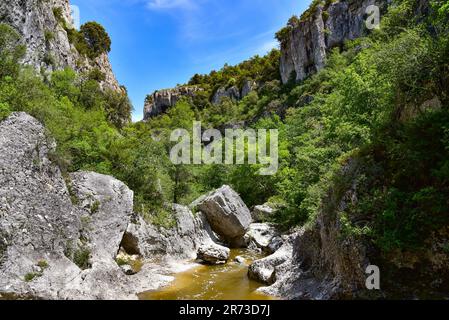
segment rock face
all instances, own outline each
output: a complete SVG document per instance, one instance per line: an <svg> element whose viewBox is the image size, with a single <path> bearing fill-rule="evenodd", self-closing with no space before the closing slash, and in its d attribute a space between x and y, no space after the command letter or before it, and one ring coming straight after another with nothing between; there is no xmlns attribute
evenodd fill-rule
<svg viewBox="0 0 449 320"><path fill-rule="evenodd" d="M293 251L293 243L297 235L298 234L293 234L285 237L283 245L273 254L263 259L256 261L250 265L248 272L248 276L252 279L260 282L266 284L272 284L277 281L276 272L276 267L281 265L292 259Z"/></svg>
<svg viewBox="0 0 449 320"><path fill-rule="evenodd" d="M241 92L241 97L242 99L252 92L257 89L257 84L255 81L251 80L245 80Z"/></svg>
<svg viewBox="0 0 449 320"><path fill-rule="evenodd" d="M200 213L195 216L189 208L175 204L173 208L175 215L177 226L171 229L158 228L146 222L140 216L135 223L130 223L123 239L122 246L125 251L129 254L138 254L145 258L166 257L177 260L188 259L195 259L199 248L204 245L208 245L218 241L212 231L204 215Z"/></svg>
<svg viewBox="0 0 449 320"><path fill-rule="evenodd" d="M153 94L147 96L144 107L144 120L147 120L162 114L175 105L182 97L193 98L200 92L204 92L203 88L196 86L179 86L172 89L167 89L155 91ZM214 93L210 99L212 104L219 104L225 97L235 101L242 99L251 92L257 89L257 84L251 80L246 80L243 84L242 91L236 85L229 88L221 87Z"/></svg>
<svg viewBox="0 0 449 320"><path fill-rule="evenodd" d="M68 266L70 262L64 255L72 243L76 243L79 238L80 222L77 209L73 207L66 187L59 169L50 162L48 155L54 149L56 144L46 137L44 129L38 121L24 113L14 113L0 124L0 253L0 291L6 292L10 291L25 293L30 291L23 289L28 286L23 279L27 275L32 276L38 261L46 259L50 264L53 260L63 260Z"/></svg>
<svg viewBox="0 0 449 320"><path fill-rule="evenodd" d="M172 89L160 90L155 92L147 97L144 107L144 121L164 113L171 107L175 106L178 101L183 97L187 97L192 98L199 92L204 90L196 86L182 86Z"/></svg>
<svg viewBox="0 0 449 320"><path fill-rule="evenodd" d="M295 80L300 81L323 68L325 66L327 54L332 48L340 46L347 40L352 40L362 36L367 29L365 28L366 10L370 5L378 5L382 11L388 4L390 0L363 0L359 1L345 0L341 0L325 5L319 5L315 8L313 8L310 17L305 18L296 25L290 29L289 37L281 42L281 59L280 70L283 83L287 83L291 78L295 74Z"/></svg>
<svg viewBox="0 0 449 320"><path fill-rule="evenodd" d="M247 242L250 249L259 249L265 252L273 253L270 248L270 244L272 243L272 240L280 235L275 226L270 224L262 223L255 223L250 225L249 229L245 236Z"/></svg>
<svg viewBox="0 0 449 320"><path fill-rule="evenodd" d="M290 299L338 299L353 298L363 296L365 289L366 276L365 271L370 262L365 244L358 238L343 236L342 225L340 221L340 214L350 205L354 205L357 200L357 192L358 186L355 178L359 173L359 168L353 160L342 169L342 173L350 183L346 193L342 196L338 196L331 190L328 195L314 225L299 231L293 240L289 258L282 263L277 264L274 269L274 279L270 278L274 284L270 287L261 289L262 292L279 296ZM261 262L261 268L257 264L253 267L257 270L266 270L265 264ZM261 279L266 279L266 273L262 273Z"/></svg>
<svg viewBox="0 0 449 320"><path fill-rule="evenodd" d="M212 104L217 104L221 103L224 98L228 98L234 101L240 100L241 96L240 92L237 86L232 86L232 87L225 89L227 88L222 87L218 89L217 90L213 96L211 100Z"/></svg>
<svg viewBox="0 0 449 320"><path fill-rule="evenodd" d="M47 71L57 70L69 67L79 72L86 72L95 68L101 71L105 76L105 81L101 83L104 88L107 87L117 91L121 90L119 84L114 75L107 54L102 55L93 60L91 60L79 54L74 45L70 43L67 33L62 24L54 14L54 8L60 8L61 18L65 20L66 24L69 28L74 28L72 21L69 0L51 0L47 1L35 0L10 0L6 1L0 1L0 23L5 23L16 29L20 34L27 49L24 63L32 66L38 70Z"/></svg>
<svg viewBox="0 0 449 320"><path fill-rule="evenodd" d="M191 206L205 214L213 230L232 246L237 247L242 246L244 242L243 238L252 221L249 209L247 207L238 194L229 186L224 186L219 189L195 201Z"/></svg>
<svg viewBox="0 0 449 320"><path fill-rule="evenodd" d="M125 185L121 182L111 177L92 172L78 172L70 175L71 181L71 191L77 202L79 207L83 209L81 219L84 223L83 228L86 232L85 237L93 246L92 256L96 259L106 258L107 259L115 259L117 254L125 232L130 221L133 210L133 192Z"/></svg>
<svg viewBox="0 0 449 320"><path fill-rule="evenodd" d="M199 248L198 253L197 259L204 261L207 264L215 265L224 264L229 260L230 254L230 249L216 244L210 244L208 245L204 245Z"/></svg>
<svg viewBox="0 0 449 320"><path fill-rule="evenodd" d="M144 268L139 274L129 277L120 269L114 259L118 252L121 239L129 222L132 208L132 192L122 183L111 177L85 172L72 174L68 189L58 167L51 162L49 156L54 151L55 143L46 136L44 127L32 117L24 113L14 113L0 124L0 295L11 294L20 298L67 299L137 299L136 293L157 288L173 279L166 275L166 271L153 268Z"/></svg>

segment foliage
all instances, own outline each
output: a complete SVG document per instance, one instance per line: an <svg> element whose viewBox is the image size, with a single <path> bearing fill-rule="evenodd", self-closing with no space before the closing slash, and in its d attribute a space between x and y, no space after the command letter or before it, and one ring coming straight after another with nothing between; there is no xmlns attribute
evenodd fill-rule
<svg viewBox="0 0 449 320"><path fill-rule="evenodd" d="M433 1L433 13L425 18L416 16L416 0L396 0L383 20L381 28L366 37L351 41L329 53L327 67L300 83L281 84L279 70L280 51L274 50L264 57L257 56L235 66L225 65L221 70L205 75L194 75L188 84L204 89L191 99L182 99L165 114L143 123L132 124L122 120L129 116L131 105L124 89L123 94L101 89L98 84L104 76L97 69L86 75L79 75L68 69L55 72L45 81L17 63L24 51L18 44L18 34L0 24L0 120L13 111L26 111L43 122L59 144L54 158L64 171L91 170L113 175L127 184L135 193L135 210L152 223L169 228L176 225L170 203L188 204L198 196L224 184L229 184L238 191L249 206L270 202L281 205L275 220L286 228L313 222L318 213L340 214L343 233L366 237L375 246L385 252L397 249L419 249L432 232L448 225L449 133L448 93L449 79L448 1ZM258 176L258 165L229 166L219 165L173 165L168 157L173 143L169 139L172 129L183 128L190 131L194 120L202 121L204 128L221 128L243 122L251 128L278 129L280 134L280 167L275 175L267 177ZM110 51L110 40L101 27L90 22L80 32L68 31L79 51L93 56ZM240 89L247 80L257 82L258 88L240 101L225 100L213 106L210 99L218 88L236 86ZM311 15L318 5L329 6L330 1L314 1L310 10L300 18L293 18L278 37L282 43L292 28ZM357 202L341 207L340 202L352 185L357 185ZM345 169L355 160L361 169L350 180ZM83 265L87 257L85 252L79 256Z"/></svg>
<svg viewBox="0 0 449 320"><path fill-rule="evenodd" d="M89 50L88 54L91 58L95 58L104 53L107 53L111 51L111 40L109 36L103 27L99 24L95 22L87 22L80 27L80 32L83 36Z"/></svg>

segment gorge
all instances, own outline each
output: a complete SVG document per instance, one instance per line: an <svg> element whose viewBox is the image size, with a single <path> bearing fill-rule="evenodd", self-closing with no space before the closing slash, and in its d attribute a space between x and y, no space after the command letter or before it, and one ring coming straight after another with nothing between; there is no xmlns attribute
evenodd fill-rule
<svg viewBox="0 0 449 320"><path fill-rule="evenodd" d="M144 106L144 122L130 123L131 106L126 88L118 83L108 58L111 40L102 26L89 22L76 31L71 21L68 0L0 0L0 299L101 300L251 299L324 300L357 299L439 299L449 297L448 109L449 78L448 59L449 6L447 1L408 0L314 1L301 17L292 17L285 28L276 33L281 49L208 74L193 76L188 83L149 94ZM268 175L259 174L263 164L173 163L169 158L175 142L169 139L175 129L189 130L201 120L199 131L215 129L217 136L228 129L279 131L263 141L277 144L279 170ZM366 7L377 5L382 15L381 26L375 30L365 29ZM381 290L368 290L366 269L373 264L381 270Z"/></svg>

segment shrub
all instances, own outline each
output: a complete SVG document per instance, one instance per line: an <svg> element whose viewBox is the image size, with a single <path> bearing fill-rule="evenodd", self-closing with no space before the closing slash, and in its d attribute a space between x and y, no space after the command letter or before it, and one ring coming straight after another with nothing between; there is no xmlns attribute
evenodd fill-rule
<svg viewBox="0 0 449 320"><path fill-rule="evenodd" d="M8 25L0 23L0 80L6 76L16 77L20 69L19 61L23 58L26 52L25 46L20 44L20 36L18 32L14 29Z"/></svg>
<svg viewBox="0 0 449 320"><path fill-rule="evenodd" d="M41 276L41 274L32 272L28 273L24 276L24 281L27 282L31 282L35 279Z"/></svg>
<svg viewBox="0 0 449 320"><path fill-rule="evenodd" d="M42 269L47 269L49 266L48 262L45 260L40 260L39 262L38 260L37 266L41 268Z"/></svg>
<svg viewBox="0 0 449 320"><path fill-rule="evenodd" d="M90 261L91 252L88 248L83 246L74 252L73 261L80 269L85 270L90 268Z"/></svg>

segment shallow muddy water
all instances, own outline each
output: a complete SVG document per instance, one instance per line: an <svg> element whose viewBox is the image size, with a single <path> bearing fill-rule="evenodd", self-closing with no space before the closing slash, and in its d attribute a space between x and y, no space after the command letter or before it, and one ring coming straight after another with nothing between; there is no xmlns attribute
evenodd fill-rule
<svg viewBox="0 0 449 320"><path fill-rule="evenodd" d="M177 274L174 281L170 285L159 290L140 294L139 297L142 300L270 300L274 298L258 293L254 291L263 285L249 279L247 275L249 264L256 259L263 257L246 250L231 250L231 257L227 265L215 266L197 266L185 272ZM233 261L237 256L240 256L246 259L244 266Z"/></svg>

